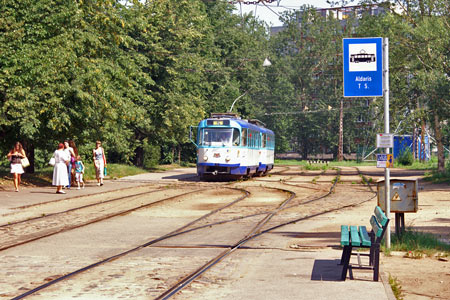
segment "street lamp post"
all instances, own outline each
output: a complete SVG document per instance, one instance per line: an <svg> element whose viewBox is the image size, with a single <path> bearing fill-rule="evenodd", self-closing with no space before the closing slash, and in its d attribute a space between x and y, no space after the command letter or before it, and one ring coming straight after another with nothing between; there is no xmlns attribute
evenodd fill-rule
<svg viewBox="0 0 450 300"><path fill-rule="evenodd" d="M234 100L229 110L230 114L231 113L234 106L237 101L244 96L251 90L249 89L246 91L241 95ZM266 57L262 65L263 67L267 67L272 65L269 59L267 58Z"/></svg>

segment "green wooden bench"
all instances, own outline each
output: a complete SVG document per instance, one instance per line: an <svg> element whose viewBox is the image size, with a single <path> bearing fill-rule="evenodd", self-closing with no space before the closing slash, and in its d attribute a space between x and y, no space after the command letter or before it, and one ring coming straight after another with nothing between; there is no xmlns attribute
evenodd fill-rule
<svg viewBox="0 0 450 300"><path fill-rule="evenodd" d="M353 226L341 225L341 246L343 246L343 250L340 264L343 265L341 279L345 280L347 276L347 272L349 268L356 269L368 269L373 270L373 280L378 282L379 274L379 262L380 244L386 230L389 220L379 206L375 206L374 214L370 219L370 223L372 228L371 232L367 232L366 226ZM370 248L369 254L359 253L360 252L352 253L353 248L359 249L364 248ZM358 263L357 265L350 265L350 261L351 255L357 255ZM360 256L369 256L369 265L362 265Z"/></svg>

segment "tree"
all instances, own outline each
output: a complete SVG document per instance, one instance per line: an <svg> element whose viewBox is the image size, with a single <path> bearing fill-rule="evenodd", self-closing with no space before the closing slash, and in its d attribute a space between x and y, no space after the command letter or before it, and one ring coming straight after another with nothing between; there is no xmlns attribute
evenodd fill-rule
<svg viewBox="0 0 450 300"><path fill-rule="evenodd" d="M305 158L310 154L315 154L331 150L336 153L338 148L339 114L339 106L342 99L341 60L339 55L342 51L342 37L346 35L351 27L352 17L348 21L348 27L342 26L339 21L330 16L326 17L319 16L314 8L305 6L299 11L283 15L286 28L271 39L272 52L271 57L274 62L271 68L276 74L270 76L270 88L271 92L280 90L280 95L283 95L282 89L286 89L285 96L274 98L268 100L278 112L285 112L284 116L289 124L282 131L284 136L291 140L291 144L295 145ZM288 81L289 85L278 85L282 82L281 77ZM349 137L354 126L348 126ZM274 118L279 121L278 113L274 113ZM352 119L348 118L347 123Z"/></svg>
<svg viewBox="0 0 450 300"><path fill-rule="evenodd" d="M389 60L397 65L390 66L395 82L390 85L394 92L394 109L405 110L416 113L412 121L421 122L422 134L425 128L424 121L432 125L438 150L438 172L445 172L445 162L442 131L443 120L448 120L449 114L450 97L449 92L450 56L448 50L450 46L450 4L444 0L395 0L392 4L388 3L379 4L384 6L390 11L387 15L379 18L378 22L372 20L371 25L378 23L379 34L389 35L394 42L390 44L394 50L391 55L394 59ZM370 1L375 4L381 1ZM364 26L367 31L370 27ZM401 116L405 114L396 114Z"/></svg>

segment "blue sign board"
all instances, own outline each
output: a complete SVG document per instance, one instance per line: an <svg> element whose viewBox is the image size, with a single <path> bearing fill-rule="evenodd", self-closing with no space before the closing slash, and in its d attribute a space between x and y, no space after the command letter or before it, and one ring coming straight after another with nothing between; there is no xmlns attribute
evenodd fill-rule
<svg viewBox="0 0 450 300"><path fill-rule="evenodd" d="M393 167L393 155L391 154L377 154L377 168L389 168Z"/></svg>
<svg viewBox="0 0 450 300"><path fill-rule="evenodd" d="M344 97L370 97L383 96L383 66L382 62L383 58L382 51L382 37L377 38L343 38L343 66L344 88Z"/></svg>

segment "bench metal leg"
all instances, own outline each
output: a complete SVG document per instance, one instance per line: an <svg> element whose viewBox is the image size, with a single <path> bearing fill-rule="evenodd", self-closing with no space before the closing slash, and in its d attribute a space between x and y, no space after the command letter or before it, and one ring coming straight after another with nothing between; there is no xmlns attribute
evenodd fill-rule
<svg viewBox="0 0 450 300"><path fill-rule="evenodd" d="M375 244L371 249L373 248L374 253L373 260L373 271L374 271L373 275L373 279L374 281L378 281L379 275L379 260L380 248L380 244Z"/></svg>
<svg viewBox="0 0 450 300"><path fill-rule="evenodd" d="M374 260L374 247L372 246L370 248L369 254L370 252L369 257L369 266L373 266ZM373 234L371 234L371 245L373 245L375 244L375 238Z"/></svg>
<svg viewBox="0 0 450 300"><path fill-rule="evenodd" d="M344 246L341 262L341 263L343 266L342 272L341 275L341 280L343 280L345 281L347 274L352 248L351 246Z"/></svg>
<svg viewBox="0 0 450 300"><path fill-rule="evenodd" d="M339 265L343 265L345 257L346 257L346 253L348 248L348 246L344 246L342 253L341 258Z"/></svg>

